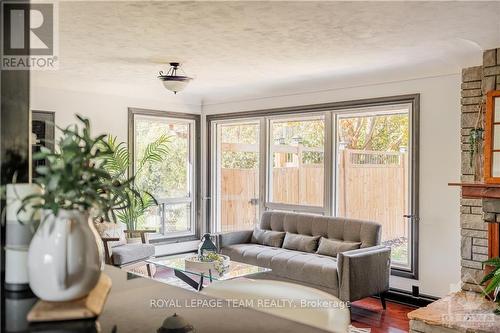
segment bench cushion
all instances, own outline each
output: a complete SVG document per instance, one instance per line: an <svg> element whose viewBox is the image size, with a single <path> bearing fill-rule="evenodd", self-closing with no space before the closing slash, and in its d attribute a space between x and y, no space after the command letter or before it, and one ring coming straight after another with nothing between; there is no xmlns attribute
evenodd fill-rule
<svg viewBox="0 0 500 333"><path fill-rule="evenodd" d="M225 247L222 249L222 253L229 256L232 260L260 266L272 269L271 274L287 279L328 288L338 290L337 260L332 257L319 255L314 253L306 253L297 251L254 244L238 244Z"/></svg>
<svg viewBox="0 0 500 333"><path fill-rule="evenodd" d="M114 265L122 265L133 262L146 259L154 255L154 246L149 244L127 244L112 248L112 254L111 258Z"/></svg>

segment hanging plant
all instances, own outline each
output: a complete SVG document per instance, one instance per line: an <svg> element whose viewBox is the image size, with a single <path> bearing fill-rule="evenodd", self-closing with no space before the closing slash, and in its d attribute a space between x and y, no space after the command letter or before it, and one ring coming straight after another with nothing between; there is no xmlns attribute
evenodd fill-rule
<svg viewBox="0 0 500 333"><path fill-rule="evenodd" d="M480 147L482 142L484 138L483 134L485 130L482 128L483 122L483 116L484 102L478 106L478 112L476 120L475 127L471 129L469 134L470 154L470 167L472 167L474 158L475 155L480 153Z"/></svg>
<svg viewBox="0 0 500 333"><path fill-rule="evenodd" d="M470 167L474 166L473 165L473 161L475 154L479 153L479 150L480 144L483 140L483 135L484 129L482 128L475 128L471 130L469 134L470 154Z"/></svg>

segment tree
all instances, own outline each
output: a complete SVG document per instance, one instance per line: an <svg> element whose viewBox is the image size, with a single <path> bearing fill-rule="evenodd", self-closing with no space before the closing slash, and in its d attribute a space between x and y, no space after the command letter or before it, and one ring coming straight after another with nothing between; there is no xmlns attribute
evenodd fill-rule
<svg viewBox="0 0 500 333"><path fill-rule="evenodd" d="M394 114L391 115L343 118L339 120L339 134L340 142L345 143L347 148L352 149L383 151L397 151L402 147L408 146L409 132L408 114Z"/></svg>

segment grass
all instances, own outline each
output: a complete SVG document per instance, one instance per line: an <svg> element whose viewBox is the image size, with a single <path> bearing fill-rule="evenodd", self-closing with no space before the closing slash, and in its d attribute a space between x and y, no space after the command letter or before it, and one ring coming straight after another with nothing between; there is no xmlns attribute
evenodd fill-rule
<svg viewBox="0 0 500 333"><path fill-rule="evenodd" d="M383 241L382 244L391 247L391 255L392 261L405 264L406 263L408 263L408 239L404 237L400 237L395 239Z"/></svg>

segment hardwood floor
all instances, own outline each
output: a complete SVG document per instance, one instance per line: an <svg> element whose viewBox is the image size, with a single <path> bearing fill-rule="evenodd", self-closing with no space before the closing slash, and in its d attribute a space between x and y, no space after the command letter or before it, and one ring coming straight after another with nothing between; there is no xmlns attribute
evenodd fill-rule
<svg viewBox="0 0 500 333"><path fill-rule="evenodd" d="M409 332L409 321L407 317L407 314L416 308L387 301L387 310L383 310L379 299L371 298L366 298L352 303L351 321L353 326L360 328L371 328L371 333L392 333Z"/></svg>

